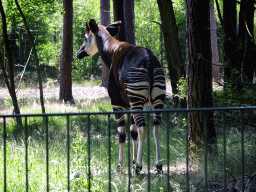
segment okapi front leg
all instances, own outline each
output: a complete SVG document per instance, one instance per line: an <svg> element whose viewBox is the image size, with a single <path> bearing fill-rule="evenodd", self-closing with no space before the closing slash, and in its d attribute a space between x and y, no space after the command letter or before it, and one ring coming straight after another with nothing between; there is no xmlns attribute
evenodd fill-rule
<svg viewBox="0 0 256 192"><path fill-rule="evenodd" d="M126 137L126 132L125 123L124 114L122 113L115 115L117 126L119 141L119 155L118 162L119 162L118 166L121 167L123 165L124 159L124 145ZM113 110L116 111L123 111L125 108L123 106L117 105L112 105Z"/></svg>

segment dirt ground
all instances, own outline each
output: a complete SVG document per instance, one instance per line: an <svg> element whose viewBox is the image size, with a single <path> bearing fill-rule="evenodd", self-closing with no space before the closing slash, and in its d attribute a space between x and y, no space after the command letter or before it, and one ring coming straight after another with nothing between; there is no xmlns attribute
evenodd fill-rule
<svg viewBox="0 0 256 192"><path fill-rule="evenodd" d="M96 100L105 99L109 99L107 91L104 87L96 86L82 86L76 85L72 87L72 93L75 100L76 101ZM35 88L26 88L24 89L19 89L17 93L17 96L18 100L25 100L29 98L29 100L34 100L38 101L39 99L39 89ZM59 97L59 86L48 86L50 87L45 87L43 88L44 94L44 99L47 100L54 101L58 101ZM0 87L0 114L4 114L3 110L6 110L6 99L10 99L10 96L8 91L7 88ZM171 96L171 86L167 84L167 94Z"/></svg>

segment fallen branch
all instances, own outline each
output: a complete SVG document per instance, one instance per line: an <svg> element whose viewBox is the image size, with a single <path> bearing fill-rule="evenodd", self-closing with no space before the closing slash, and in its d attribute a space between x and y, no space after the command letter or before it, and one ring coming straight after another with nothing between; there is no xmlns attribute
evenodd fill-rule
<svg viewBox="0 0 256 192"><path fill-rule="evenodd" d="M249 178L245 184L245 191L247 187L247 186L254 178L255 176L256 178L256 171L252 176L248 176Z"/></svg>
<svg viewBox="0 0 256 192"><path fill-rule="evenodd" d="M30 51L30 53L26 63L24 67L23 65L24 68L20 78L18 86L15 92L17 93L20 87L22 79L23 79L23 76L25 72L27 65L30 59L31 54L33 49L33 46ZM34 42L35 44L36 39L35 37Z"/></svg>

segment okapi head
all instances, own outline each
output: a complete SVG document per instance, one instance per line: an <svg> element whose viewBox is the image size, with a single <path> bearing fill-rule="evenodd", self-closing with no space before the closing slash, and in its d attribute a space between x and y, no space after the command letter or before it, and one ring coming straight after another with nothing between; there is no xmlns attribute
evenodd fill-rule
<svg viewBox="0 0 256 192"><path fill-rule="evenodd" d="M80 59L81 59L86 56L91 56L97 53L98 51L97 42L97 38L99 31L106 34L106 39L108 35L114 36L117 34L122 23L121 21L117 21L105 27L96 23L94 19L92 19L89 21L89 25L86 21L86 31L83 44L77 53L77 58Z"/></svg>

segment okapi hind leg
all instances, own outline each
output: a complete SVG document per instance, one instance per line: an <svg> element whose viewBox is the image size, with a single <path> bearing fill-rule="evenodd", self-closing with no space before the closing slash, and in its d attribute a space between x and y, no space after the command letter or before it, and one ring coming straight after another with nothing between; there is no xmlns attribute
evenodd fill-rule
<svg viewBox="0 0 256 192"><path fill-rule="evenodd" d="M125 126L121 126L116 129L118 129L119 141L119 156L118 163L119 161L118 167L122 167L123 166L124 156L124 145L126 137L126 131Z"/></svg>
<svg viewBox="0 0 256 192"><path fill-rule="evenodd" d="M146 126L140 126L142 127L138 127L138 134L139 138L138 149L137 160L135 165L136 171L136 173L139 173L141 171L142 167L142 160L143 146L146 135Z"/></svg>
<svg viewBox="0 0 256 192"><path fill-rule="evenodd" d="M151 94L151 104L153 109L159 109L159 110L163 109L164 108L164 104L166 88L165 80L162 68L156 68L154 71L153 86ZM162 173L162 162L160 154L160 138L161 132L160 125L162 120L162 116L160 111L159 112L155 112L153 115L154 119L154 127L153 131L156 147L156 167L157 171L161 171Z"/></svg>
<svg viewBox="0 0 256 192"><path fill-rule="evenodd" d="M137 128L134 121L133 117L131 117L131 122L130 131L132 139L133 149L133 164L137 163L136 162L137 156L137 141L138 135Z"/></svg>
<svg viewBox="0 0 256 192"><path fill-rule="evenodd" d="M159 125L154 125L154 127L153 131L156 147L156 168L158 172L162 172L162 162L160 152L160 139L161 129Z"/></svg>

